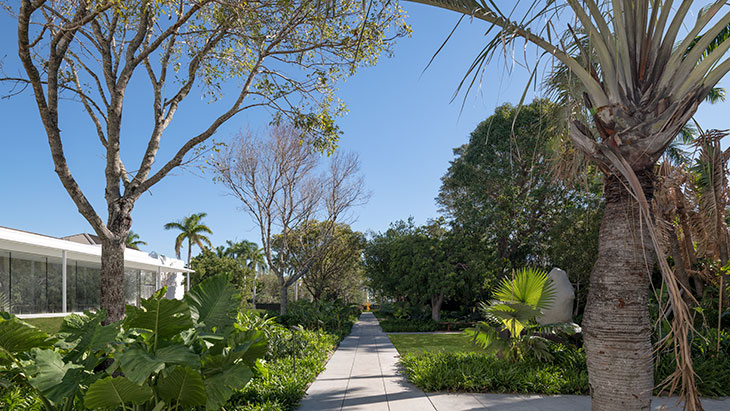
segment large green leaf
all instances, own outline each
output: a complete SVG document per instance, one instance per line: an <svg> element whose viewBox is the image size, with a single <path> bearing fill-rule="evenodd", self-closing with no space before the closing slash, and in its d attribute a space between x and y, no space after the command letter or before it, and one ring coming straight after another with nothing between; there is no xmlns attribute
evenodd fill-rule
<svg viewBox="0 0 730 411"><path fill-rule="evenodd" d="M4 351L12 355L24 352L28 352L33 348L47 348L52 346L55 340L44 332L14 317L10 316L7 318L0 318L0 351Z"/></svg>
<svg viewBox="0 0 730 411"><path fill-rule="evenodd" d="M140 347L134 347L127 349L116 355L116 357L125 376L129 378L133 383L141 384L152 374L160 371L165 368L166 364L184 365L196 369L200 368L200 357L185 346L178 344L168 346L158 349L156 353L151 353Z"/></svg>
<svg viewBox="0 0 730 411"><path fill-rule="evenodd" d="M151 387L137 385L125 377L107 377L94 382L89 388L84 398L84 404L87 408L94 409L98 408L109 409L115 409L126 404L132 404L139 405L153 398L153 393Z"/></svg>
<svg viewBox="0 0 730 411"><path fill-rule="evenodd" d="M54 350L47 349L43 350L38 349L34 349L34 362L27 369L30 375L29 382L51 401L57 403L73 396L75 391L78 387L78 382L76 377L80 373L69 373L69 370L76 368L84 368L80 365L71 363L65 363L60 353ZM71 378L66 378L68 373Z"/></svg>
<svg viewBox="0 0 730 411"><path fill-rule="evenodd" d="M135 328L150 331L152 334L152 351L156 350L159 342L168 339L193 326L190 309L185 301L164 298L164 289L155 293L151 298L142 300L140 309L132 305L127 305L126 310L126 318L124 322L125 328L130 329Z"/></svg>
<svg viewBox="0 0 730 411"><path fill-rule="evenodd" d="M116 359L119 361L121 369L127 378L136 384L142 384L152 373L157 372L164 368L164 362L156 358L144 349L139 347L133 347L122 352L116 355Z"/></svg>
<svg viewBox="0 0 730 411"><path fill-rule="evenodd" d="M207 398L204 384L200 372L187 367L182 367L178 366L167 376L160 379L157 385L157 391L160 397L169 404L187 407L201 406L206 404Z"/></svg>
<svg viewBox="0 0 730 411"><path fill-rule="evenodd" d="M215 410L219 409L228 401L235 391L243 389L253 376L252 370L246 364L241 363L237 364L230 364L220 372L205 378L204 383L207 397L206 410Z"/></svg>
<svg viewBox="0 0 730 411"><path fill-rule="evenodd" d="M268 349L268 343L264 333L260 331L249 330L244 332L237 332L232 334L229 338L228 344L231 348L226 356L227 361L234 362L241 360L250 366L254 366L257 360L265 355Z"/></svg>
<svg viewBox="0 0 730 411"><path fill-rule="evenodd" d="M184 365L196 369L200 368L200 356L192 351L186 346L179 344L174 344L157 350L155 354L155 358L167 364L173 364Z"/></svg>
<svg viewBox="0 0 730 411"><path fill-rule="evenodd" d="M235 288L229 281L228 277L224 275L218 275L202 282L192 289L186 294L184 299L190 307L192 317L198 327L208 331L216 330L216 332L222 332L225 328L229 327L233 324L238 305L240 298Z"/></svg>
<svg viewBox="0 0 730 411"><path fill-rule="evenodd" d="M71 349L64 358L65 361L77 362L84 357L87 369L95 367L102 358L100 357L95 359L91 354L104 350L109 344L118 339L120 332L120 326L116 323L103 326L101 325L106 317L105 312L101 311L96 313L87 312L83 315L72 314L66 317L58 333L67 348Z"/></svg>

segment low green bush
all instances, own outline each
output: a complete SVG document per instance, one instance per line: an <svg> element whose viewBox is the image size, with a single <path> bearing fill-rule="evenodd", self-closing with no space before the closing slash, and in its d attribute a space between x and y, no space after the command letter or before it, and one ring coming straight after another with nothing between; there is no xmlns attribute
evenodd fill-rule
<svg viewBox="0 0 730 411"><path fill-rule="evenodd" d="M387 333L390 332L430 332L437 331L439 327L439 323L429 320L422 320L418 321L414 320L391 318L380 320L380 325L383 331Z"/></svg>
<svg viewBox="0 0 730 411"><path fill-rule="evenodd" d="M588 394L588 376L585 366L585 353L581 350L559 348L555 352L554 360L548 363L535 361L525 361L511 362L491 355L478 353L450 352L408 354L402 355L401 362L410 381L425 391L455 391L478 392L547 394Z"/></svg>
<svg viewBox="0 0 730 411"><path fill-rule="evenodd" d="M266 410L287 411L296 409L308 386L325 367L330 354L334 349L338 341L337 336L318 330L290 331L286 330L280 337L286 341L299 341L291 351L277 350L277 356L265 364L266 372L257 374L251 382L241 391L233 396L229 404L229 409L252 411L257 410Z"/></svg>
<svg viewBox="0 0 730 411"><path fill-rule="evenodd" d="M319 301L311 302L304 300L299 300L288 305L287 314L278 317L277 321L286 326L298 326L310 330L322 330L336 335L341 338L346 337L350 333L352 325L356 322L361 311L358 306L345 304L341 301Z"/></svg>

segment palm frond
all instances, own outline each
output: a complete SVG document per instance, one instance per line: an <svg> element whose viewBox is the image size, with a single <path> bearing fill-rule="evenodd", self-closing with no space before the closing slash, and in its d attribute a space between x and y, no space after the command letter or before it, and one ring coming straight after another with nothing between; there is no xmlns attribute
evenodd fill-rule
<svg viewBox="0 0 730 411"><path fill-rule="evenodd" d="M548 273L543 270L528 268L516 270L512 273L512 278L504 278L494 294L494 298L503 301L512 301L521 302L537 309L542 310L549 308L555 300L556 292Z"/></svg>

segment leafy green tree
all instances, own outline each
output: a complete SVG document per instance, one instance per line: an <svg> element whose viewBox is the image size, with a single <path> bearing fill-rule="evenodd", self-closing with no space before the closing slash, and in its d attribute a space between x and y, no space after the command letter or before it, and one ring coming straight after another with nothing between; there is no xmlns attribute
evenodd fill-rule
<svg viewBox="0 0 730 411"><path fill-rule="evenodd" d="M147 243L141 240L139 235L136 233L130 230L127 237L126 243L126 247L137 250L139 250L139 246L143 245L147 245Z"/></svg>
<svg viewBox="0 0 730 411"><path fill-rule="evenodd" d="M402 220L392 224L386 232L375 234L365 247L365 272L371 287L384 296L399 299L404 299L414 304L426 304L431 306L431 317L435 322L440 320L441 307L445 299L474 287L481 275L456 258L458 254L448 247L455 245L446 240L449 234L445 228L443 220L432 221L429 225L417 227L410 218L407 222Z"/></svg>
<svg viewBox="0 0 730 411"><path fill-rule="evenodd" d="M289 233L290 248L290 264L297 265L307 261L307 256L318 255L303 278L303 285L312 296L314 300L329 300L342 299L346 302L353 302L356 297L361 295L364 285L362 269L362 254L366 241L363 234L352 230L349 225L342 223L320 222L311 222L305 226L297 228ZM275 246L281 243L281 236L279 241L275 241ZM302 270L301 266L293 270ZM326 237L332 235L332 240ZM333 228L327 227L334 224Z"/></svg>
<svg viewBox="0 0 730 411"><path fill-rule="evenodd" d="M191 260L190 268L195 271L191 276L191 280L194 285L200 283L208 278L220 275L225 275L236 287L242 297L241 304L251 295L254 282L255 272L252 268L241 264L238 260L226 255L220 256L209 248L204 248L201 252Z"/></svg>
<svg viewBox="0 0 730 411"><path fill-rule="evenodd" d="M397 3L385 0L372 1L365 8L361 1L266 0L251 2L232 0L138 0L63 2L22 0L2 8L17 20L18 48L23 74L6 80L32 92L47 138L56 174L81 214L89 223L102 241L101 304L111 322L124 316L124 244L132 222L131 214L138 199L178 167L199 159L207 141L225 124L244 111L261 107L271 110L274 122L287 120L306 133L304 140L322 150L333 150L340 133L334 119L346 110L335 94L337 81L354 74L359 67L374 65L381 54L389 54L395 39L409 32ZM104 176L102 208L96 209L87 189L82 187L68 162L70 145L64 143L66 109L77 110L66 101L79 103L89 119L87 132L74 131L73 138L81 138L87 146L96 140L104 165L97 171ZM187 98L207 100L212 115L173 138L163 138ZM147 115L136 115L135 132L126 131L131 123L122 121L122 113L129 113L130 105L149 108ZM124 147L144 147L135 160Z"/></svg>
<svg viewBox="0 0 730 411"><path fill-rule="evenodd" d="M588 174L577 183L555 175L557 152L553 149L566 135L562 125L563 108L546 100L536 100L530 104L519 108L506 104L498 107L493 115L478 125L471 135L468 143L454 150L455 156L442 180L442 185L437 199L452 225L462 231L471 233L471 237L481 251L473 253L474 259L481 257L487 284L494 283L514 269L537 265L550 269L553 265L564 269L579 291L579 301L584 303L590 271L597 255L598 228L603 208L600 196L600 184L594 183L595 177Z"/></svg>
<svg viewBox="0 0 730 411"><path fill-rule="evenodd" d="M471 135L468 143L454 150L455 156L442 180L442 185L437 200L453 225L477 233L486 248L492 276L498 279L513 269L532 264L549 265L547 245L563 237L553 228L569 219L574 220L589 219L591 224L597 216L592 211L600 208L600 200L597 194L562 182L553 174L555 153L551 147L565 135L561 107L544 100L537 100L520 108L506 104L497 108L494 114L478 125ZM588 259L595 258L595 250L588 252ZM561 266L571 272L572 267ZM597 231L589 233L597 237Z"/></svg>

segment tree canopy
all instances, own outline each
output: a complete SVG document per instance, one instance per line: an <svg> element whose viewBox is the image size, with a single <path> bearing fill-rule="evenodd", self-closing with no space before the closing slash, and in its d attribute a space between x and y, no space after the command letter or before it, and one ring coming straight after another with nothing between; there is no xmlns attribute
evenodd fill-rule
<svg viewBox="0 0 730 411"><path fill-rule="evenodd" d="M460 242L450 240L454 239L445 227L443 220L437 220L423 226L417 226L411 220L394 222L385 233L376 233L365 248L365 272L371 287L383 296L401 300L406 300L414 304L426 304L432 306L432 320L439 321L441 306L446 299L458 293L469 293L473 288L477 288L481 274L463 258L465 253L458 253Z"/></svg>

